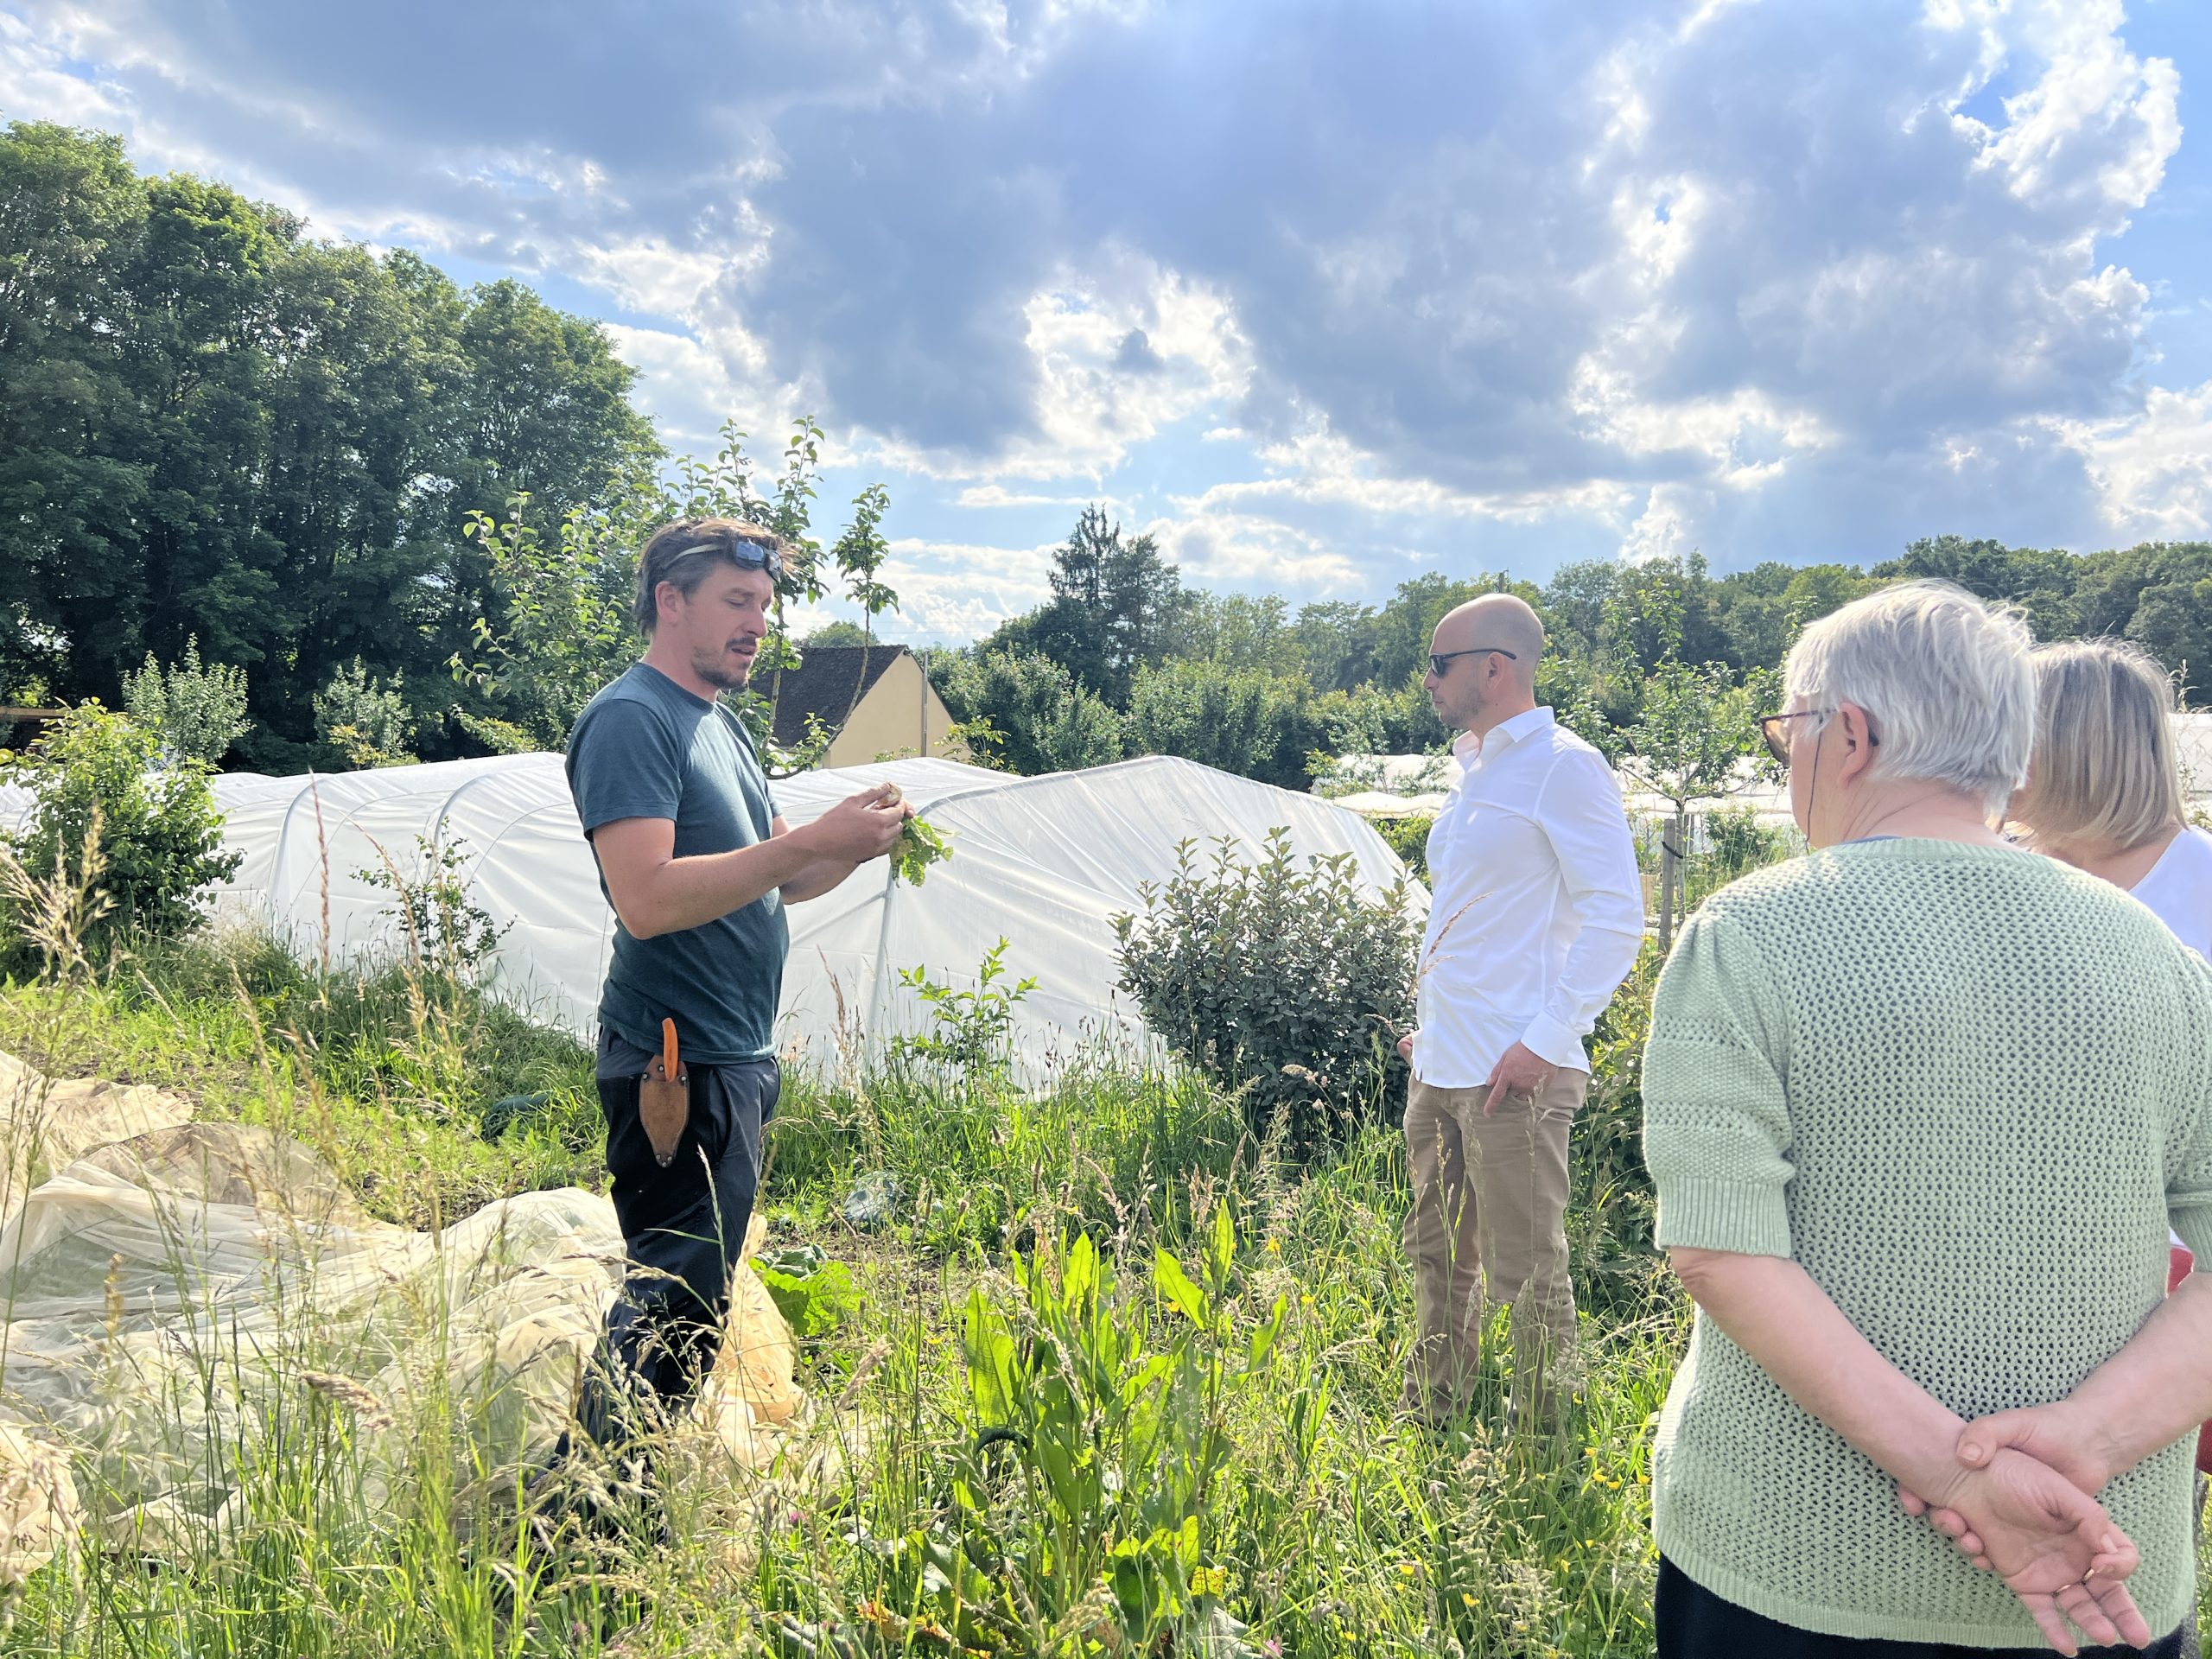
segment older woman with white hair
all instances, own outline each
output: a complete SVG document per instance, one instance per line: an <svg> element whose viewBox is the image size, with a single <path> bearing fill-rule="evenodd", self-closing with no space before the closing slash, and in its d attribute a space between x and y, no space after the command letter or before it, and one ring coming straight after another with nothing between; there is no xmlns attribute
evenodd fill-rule
<svg viewBox="0 0 2212 1659"><path fill-rule="evenodd" d="M1916 1656L2103 1643L2177 1655L2195 1597L2187 1432L2212 1409L2212 1275L2164 1297L2168 1224L2212 1261L2212 970L2113 887L2008 844L1991 825L2027 772L2036 698L2024 628L1955 588L1916 582L1873 594L1808 627L1787 664L1788 708L1764 722L1812 853L1717 893L1688 924L1657 988L1644 1073L1647 1159L1659 1192L1658 1238L1697 1304L1693 1338L1659 1427L1653 1477L1661 1655ZM2032 1447L1992 1443L1978 1421L1994 1412L2065 1405ZM1898 1484L1930 1499L1994 1570L1986 1573L1897 1500Z"/></svg>

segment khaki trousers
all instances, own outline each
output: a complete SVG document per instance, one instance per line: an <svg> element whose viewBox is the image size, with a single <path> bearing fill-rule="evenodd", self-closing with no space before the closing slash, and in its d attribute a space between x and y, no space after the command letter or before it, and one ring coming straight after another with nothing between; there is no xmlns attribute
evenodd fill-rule
<svg viewBox="0 0 2212 1659"><path fill-rule="evenodd" d="M1481 1340L1490 1307L1510 1303L1516 1411L1525 1414L1556 1411L1550 1370L1574 1345L1576 1316L1564 1230L1569 1132L1589 1086L1587 1072L1561 1068L1535 1096L1510 1096L1485 1117L1484 1088L1444 1089L1412 1080L1404 1120L1413 1199L1402 1236L1414 1268L1420 1330L1410 1359L1403 1403L1433 1419L1467 1402L1479 1367Z"/></svg>

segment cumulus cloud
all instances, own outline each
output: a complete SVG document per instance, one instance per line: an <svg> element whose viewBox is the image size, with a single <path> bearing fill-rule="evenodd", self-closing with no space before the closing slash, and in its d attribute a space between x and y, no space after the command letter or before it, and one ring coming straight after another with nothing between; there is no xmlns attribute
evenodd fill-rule
<svg viewBox="0 0 2212 1659"><path fill-rule="evenodd" d="M985 636L1007 619L1035 608L1050 598L1049 575L1056 544L1013 548L976 543L935 542L909 537L893 540L882 577L899 595L899 616L915 637L965 641Z"/></svg>
<svg viewBox="0 0 2212 1659"><path fill-rule="evenodd" d="M1081 509L1095 505L1116 513L1125 509L1116 498L1095 493L1057 494L1009 491L1001 484L965 486L957 496L957 505L964 508L1004 509L1044 507Z"/></svg>
<svg viewBox="0 0 2212 1659"><path fill-rule="evenodd" d="M2179 539L2202 536L2212 530L2212 381L2189 391L2149 390L2140 411L2103 423L2058 422L2053 429L2066 447L2082 456L2106 521L2118 535L2151 539Z"/></svg>
<svg viewBox="0 0 2212 1659"><path fill-rule="evenodd" d="M943 478L998 477L1042 480L1084 476L1100 481L1136 448L1182 419L1242 397L1250 376L1249 349L1223 295L1124 250L1109 249L1082 265L1063 264L1022 303L1025 385L1033 406L1027 427L983 447L950 446L887 435L874 447L884 460L912 472ZM1013 499L982 496L976 505L1005 505Z"/></svg>
<svg viewBox="0 0 2212 1659"><path fill-rule="evenodd" d="M1878 556L1900 537L1956 527L2044 544L2203 523L2202 393L2157 385L2157 308L2188 300L2198 274L2132 269L2126 236L2180 155L2179 67L2131 48L2119 0L1877 0L1845 10L1731 0L1607 0L1524 15L1325 4L1287 13L1057 0L700 8L648 30L613 11L548 29L518 0L457 9L406 0L365 13L240 0L20 0L0 21L0 103L124 131L144 163L196 167L310 212L321 229L567 283L601 297L647 405L685 443L734 414L754 430L810 409L848 461L939 503L911 573L944 629L982 624L1042 578L959 516L1116 499L1205 578L1313 594L1371 589L1416 559L1485 559L1541 571L1561 556L1703 550L1722 566L1767 556Z"/></svg>

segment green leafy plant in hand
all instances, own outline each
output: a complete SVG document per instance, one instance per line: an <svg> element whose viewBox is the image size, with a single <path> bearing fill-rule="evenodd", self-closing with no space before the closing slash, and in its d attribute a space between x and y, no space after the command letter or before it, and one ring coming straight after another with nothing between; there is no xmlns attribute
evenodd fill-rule
<svg viewBox="0 0 2212 1659"><path fill-rule="evenodd" d="M929 866L950 858L952 851L949 838L918 817L907 818L899 840L890 853L896 874L914 886L921 886Z"/></svg>

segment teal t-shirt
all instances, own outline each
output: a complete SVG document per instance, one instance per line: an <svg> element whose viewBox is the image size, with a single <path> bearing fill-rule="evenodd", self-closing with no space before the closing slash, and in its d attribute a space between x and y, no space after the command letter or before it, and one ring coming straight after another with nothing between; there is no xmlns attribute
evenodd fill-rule
<svg viewBox="0 0 2212 1659"><path fill-rule="evenodd" d="M635 817L665 818L675 823L673 855L681 858L731 851L767 841L777 810L751 738L731 709L683 690L658 671L641 662L600 691L579 718L569 739L565 769L585 835L610 822ZM790 935L780 895L774 893L701 927L644 939L634 938L617 919L613 957L600 1006L601 1023L638 1047L658 1051L663 1019L675 1019L682 1054L703 1065L729 1064L769 1057Z"/></svg>

